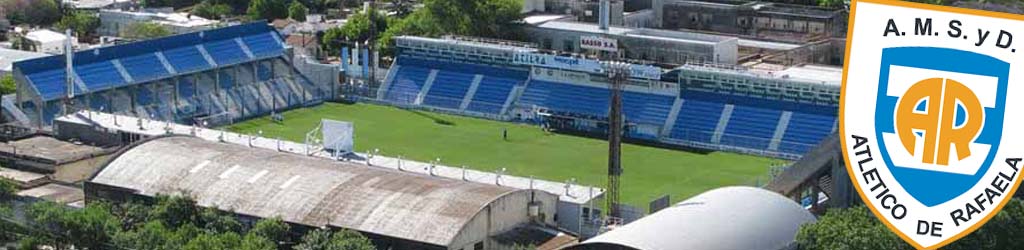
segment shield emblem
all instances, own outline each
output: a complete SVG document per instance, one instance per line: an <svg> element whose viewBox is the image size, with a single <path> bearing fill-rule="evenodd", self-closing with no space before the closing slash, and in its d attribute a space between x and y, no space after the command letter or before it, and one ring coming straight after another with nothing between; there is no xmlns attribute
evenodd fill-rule
<svg viewBox="0 0 1024 250"><path fill-rule="evenodd" d="M875 117L876 139L879 143L882 159L888 165L893 176L916 200L929 207L946 202L965 193L977 183L992 163L1002 135L1009 64L993 57L971 52L945 48L925 47L897 47L883 49L879 78ZM943 143L943 132L952 133L958 128L964 129L969 124L981 125L968 141ZM926 120L927 125L915 126L915 122L920 120ZM965 87L954 90L953 84Z"/></svg>
<svg viewBox="0 0 1024 250"><path fill-rule="evenodd" d="M859 0L853 2L846 52L840 108L840 133L844 158L850 179L864 203L887 227L916 248L936 249L961 238L985 224L1011 199L1021 181L1024 155L1024 130L1017 129L1024 120L1017 115L1024 109L1024 53L1016 52L1012 31L1024 30L1024 17L897 1Z"/></svg>

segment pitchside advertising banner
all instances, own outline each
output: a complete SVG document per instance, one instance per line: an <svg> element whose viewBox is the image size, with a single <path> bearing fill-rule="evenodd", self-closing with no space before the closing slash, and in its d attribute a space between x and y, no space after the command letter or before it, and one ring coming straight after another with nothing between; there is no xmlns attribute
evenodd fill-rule
<svg viewBox="0 0 1024 250"><path fill-rule="evenodd" d="M961 238L978 228L994 216L1013 195L1021 181L1020 162L1024 152L1024 120L1020 116L1024 109L1024 43L1015 43L1014 38L1024 37L1024 16L895 1L868 0L852 2L840 114L844 154L850 176L865 203L890 229L917 248L935 249Z"/></svg>

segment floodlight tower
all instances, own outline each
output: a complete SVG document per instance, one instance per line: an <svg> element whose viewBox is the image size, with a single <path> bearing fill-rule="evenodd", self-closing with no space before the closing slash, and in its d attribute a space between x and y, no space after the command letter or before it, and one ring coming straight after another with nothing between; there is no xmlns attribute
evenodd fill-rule
<svg viewBox="0 0 1024 250"><path fill-rule="evenodd" d="M607 61L602 63L609 80L610 94L610 102L608 122L608 140L609 144L608 167L608 180L606 196L606 200L609 211L609 216L615 218L621 218L620 199L619 200L620 188L620 177L623 171L621 163L621 143L623 131L622 92L623 86L627 80L630 72L629 64L617 61Z"/></svg>
<svg viewBox="0 0 1024 250"><path fill-rule="evenodd" d="M72 100L74 97L74 79L75 74L73 72L73 53L72 40L73 38L71 29L66 29L66 38L64 46L65 59L66 69L65 67L66 94L63 100L63 115L71 114L73 105Z"/></svg>

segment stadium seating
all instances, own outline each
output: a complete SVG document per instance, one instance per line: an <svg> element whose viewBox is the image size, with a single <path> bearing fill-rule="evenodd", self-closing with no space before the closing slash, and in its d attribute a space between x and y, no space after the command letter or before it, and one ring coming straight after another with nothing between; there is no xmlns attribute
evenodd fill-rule
<svg viewBox="0 0 1024 250"><path fill-rule="evenodd" d="M245 53L235 40L231 39L226 40L216 41L204 44L206 50L218 65L226 65L238 63L249 59Z"/></svg>
<svg viewBox="0 0 1024 250"><path fill-rule="evenodd" d="M119 73L112 62L108 61L103 61L79 66L76 67L75 72L90 91L95 91L104 90L122 85L127 82Z"/></svg>
<svg viewBox="0 0 1024 250"><path fill-rule="evenodd" d="M503 106L515 85L521 84L528 78L524 71L522 74L508 74L503 76L491 75L487 75L482 78L474 95L466 109L468 110L492 114L498 114L502 112Z"/></svg>
<svg viewBox="0 0 1024 250"><path fill-rule="evenodd" d="M279 47L280 42L270 33L262 33L258 34L252 35L242 37L242 39L248 47L255 57L265 57L276 56L280 49Z"/></svg>
<svg viewBox="0 0 1024 250"><path fill-rule="evenodd" d="M676 120L675 125L671 130L670 137L676 139L706 143L710 143L724 108L724 103L706 101L693 99L686 99L682 105Z"/></svg>
<svg viewBox="0 0 1024 250"><path fill-rule="evenodd" d="M733 110L724 132L721 137L720 144L756 149L764 149L768 147L777 127L782 111L778 110L754 107L740 106L736 106Z"/></svg>
<svg viewBox="0 0 1024 250"><path fill-rule="evenodd" d="M162 51L167 60L179 74L204 70L211 69L213 66L209 64L198 49L194 46L185 46L183 47Z"/></svg>
<svg viewBox="0 0 1024 250"><path fill-rule="evenodd" d="M551 111L568 113L598 117L606 117L608 109L608 90L601 88L536 80L532 80L519 100L518 106L534 106L546 108Z"/></svg>
<svg viewBox="0 0 1024 250"><path fill-rule="evenodd" d="M120 59L120 62L130 76L136 81L146 81L170 76L163 64L154 53L144 53L139 55Z"/></svg>
<svg viewBox="0 0 1024 250"><path fill-rule="evenodd" d="M831 134L836 123L836 117L827 115L806 113L793 113L783 137L783 141L779 146L780 151L797 154L801 154L805 153L827 136Z"/></svg>
<svg viewBox="0 0 1024 250"><path fill-rule="evenodd" d="M670 96L629 91L623 91L622 99L623 103L623 111L626 116L627 123L636 123L654 125L659 126L663 125L672 107L676 96Z"/></svg>
<svg viewBox="0 0 1024 250"><path fill-rule="evenodd" d="M402 103L414 103L421 89L425 83L430 73L431 69L408 65L402 65L391 81L385 99L390 101Z"/></svg>
<svg viewBox="0 0 1024 250"><path fill-rule="evenodd" d="M431 106L453 109L458 109L471 84L476 75L454 71L445 71L439 71L434 80L430 89L424 99L423 104Z"/></svg>
<svg viewBox="0 0 1024 250"><path fill-rule="evenodd" d="M480 64L461 63L423 59L407 56L399 56L395 65L399 65L398 70L389 81L389 86L383 99L387 101L410 104L415 102L417 97L425 84L431 70L439 70L423 100L423 105L452 109L459 109L469 90L477 74L482 77L466 109L470 111L499 115L514 86L523 84L528 76L528 72L521 69L513 69Z"/></svg>

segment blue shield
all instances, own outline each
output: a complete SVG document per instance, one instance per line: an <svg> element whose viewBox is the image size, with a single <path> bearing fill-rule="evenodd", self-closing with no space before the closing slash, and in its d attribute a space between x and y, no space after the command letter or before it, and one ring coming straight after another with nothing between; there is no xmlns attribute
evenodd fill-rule
<svg viewBox="0 0 1024 250"><path fill-rule="evenodd" d="M931 47L894 47L883 50L880 70L875 122L876 140L880 148L879 153L898 183L919 202L930 207L944 203L964 193L978 183L983 175L989 170L998 148L1001 138L1010 65L1006 62L986 55L954 49ZM890 74L890 66L899 66L993 77L998 79L995 107L984 107L984 125L973 143L986 144L992 146L978 171L969 175L902 167L899 162L894 163L889 154L890 150L906 150L902 148L886 148L882 138L882 133L895 133L894 115L900 96L887 96ZM921 80L929 77L922 75Z"/></svg>

